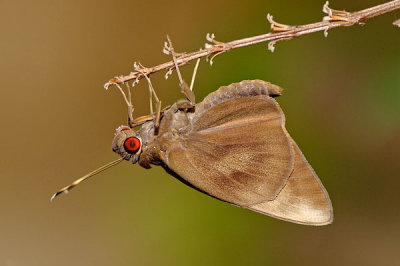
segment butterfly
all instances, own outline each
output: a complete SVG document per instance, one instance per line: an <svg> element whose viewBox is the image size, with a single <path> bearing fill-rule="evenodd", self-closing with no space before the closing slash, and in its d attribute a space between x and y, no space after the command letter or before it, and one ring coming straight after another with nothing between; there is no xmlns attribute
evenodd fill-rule
<svg viewBox="0 0 400 266"><path fill-rule="evenodd" d="M62 192L68 191L86 178L120 162L126 160L146 168L156 165L163 167L167 172L181 181L199 191L222 201L269 216L294 223L309 225L325 225L333 222L333 210L329 196L323 185L295 142L285 128L285 115L274 97L281 96L281 88L268 82L260 80L247 80L222 87L206 96L202 102L195 104L188 100L179 101L159 112L157 116L138 117L128 126L120 126L116 131L112 146L113 151L120 155L120 159L94 171L57 192L53 198Z"/></svg>

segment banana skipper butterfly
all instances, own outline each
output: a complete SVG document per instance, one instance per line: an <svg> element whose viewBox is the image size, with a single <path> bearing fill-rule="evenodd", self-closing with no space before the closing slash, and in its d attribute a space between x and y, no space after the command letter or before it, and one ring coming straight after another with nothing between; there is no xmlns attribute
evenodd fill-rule
<svg viewBox="0 0 400 266"><path fill-rule="evenodd" d="M280 219L296 223L311 225L323 225L331 223L333 218L331 202L327 193L321 182L285 128L285 117L274 97L281 95L281 89L277 86L261 80L253 80L236 83L220 88L206 97L202 102L192 106L189 101L181 101L162 111L157 132L154 119L139 118L134 126L141 125L140 129L136 131L131 126L120 126L116 131L112 146L113 151L122 157L87 176L91 176L123 160L131 161L149 169L151 164L160 166L186 184L208 195L229 203ZM79 179L71 185L57 192L53 197L70 189L82 180Z"/></svg>

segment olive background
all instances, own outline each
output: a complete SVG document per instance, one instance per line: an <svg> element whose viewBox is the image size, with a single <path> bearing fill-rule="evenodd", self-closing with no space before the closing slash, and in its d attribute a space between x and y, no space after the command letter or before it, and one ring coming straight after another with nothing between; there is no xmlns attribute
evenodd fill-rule
<svg viewBox="0 0 400 266"><path fill-rule="evenodd" d="M0 32L1 114L0 159L0 266L80 265L396 265L400 260L400 166L399 162L400 148L400 29L391 23L400 17L400 10L367 21L366 25L332 29L327 39L321 32L278 43L274 53L269 52L265 43L233 50L216 58L212 67L202 59L194 88L198 101L220 86L247 79L262 79L283 86L285 94L277 99L286 115L287 128L326 187L333 203L335 219L332 225L320 227L304 226L278 220L213 199L182 184L158 166L148 170L126 162L104 172L50 203L52 193L90 171L118 157L110 149L116 127L126 123L126 106L116 87L104 91L103 84L113 76L130 73L136 60L149 67L171 60L161 51L168 33L178 52L192 52L204 46L206 33L215 33L217 41L228 41L263 34L271 30L265 15L271 13L277 22L294 25L321 21L323 1L210 1L152 1L0 0ZM165 71L151 76L153 84L164 105L171 104L182 97L175 72L168 80L164 79ZM148 85L143 80L134 89L135 116L148 114ZM335 0L329 5L334 9L353 11L379 4L385 1L354 1ZM184 77L189 83L194 64L181 68Z"/></svg>

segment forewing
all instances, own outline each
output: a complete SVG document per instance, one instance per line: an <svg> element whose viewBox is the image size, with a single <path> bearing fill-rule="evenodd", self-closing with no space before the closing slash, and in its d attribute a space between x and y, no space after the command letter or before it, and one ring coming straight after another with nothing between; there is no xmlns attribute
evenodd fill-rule
<svg viewBox="0 0 400 266"><path fill-rule="evenodd" d="M179 136L171 142L166 154L166 165L174 172L197 189L225 201L244 207L275 198L284 185L292 171L294 159L289 137L284 127L284 115L275 100L265 95L249 95L236 98L223 99L219 102L214 102L212 107L202 110L201 114L195 114L193 118L192 130L185 134Z"/></svg>
<svg viewBox="0 0 400 266"><path fill-rule="evenodd" d="M280 219L301 224L314 225L325 225L331 223L333 219L333 215L332 206L327 192L319 179L301 152L296 143L292 140L295 153L294 171L289 178L285 186L274 200L264 202L248 207L248 209Z"/></svg>

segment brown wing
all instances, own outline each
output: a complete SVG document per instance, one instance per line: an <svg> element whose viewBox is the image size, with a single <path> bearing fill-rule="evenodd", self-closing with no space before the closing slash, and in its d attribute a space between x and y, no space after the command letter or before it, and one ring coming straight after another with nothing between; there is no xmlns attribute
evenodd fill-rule
<svg viewBox="0 0 400 266"><path fill-rule="evenodd" d="M221 88L209 96L197 106L192 121L191 130L171 141L170 146L166 153L166 165L173 171L193 186L206 193L225 201L245 207L267 200L274 199L284 185L293 169L294 156L289 137L284 127L284 115L275 100L266 95L269 83L257 81L253 83L248 81Z"/></svg>
<svg viewBox="0 0 400 266"><path fill-rule="evenodd" d="M311 225L325 225L333 222L333 215L332 206L328 194L316 174L308 163L295 142L292 140L295 152L295 157L294 170L285 186L274 200L264 202L248 207L248 209L280 219L297 223Z"/></svg>

